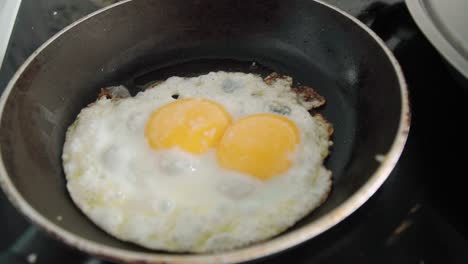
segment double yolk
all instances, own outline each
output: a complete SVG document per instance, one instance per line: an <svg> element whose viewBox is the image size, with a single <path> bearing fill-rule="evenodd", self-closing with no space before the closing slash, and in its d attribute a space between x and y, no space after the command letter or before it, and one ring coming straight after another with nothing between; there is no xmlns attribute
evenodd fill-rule
<svg viewBox="0 0 468 264"><path fill-rule="evenodd" d="M206 152L212 148L216 148L218 162L222 167L250 175L262 180L266 180L287 170L292 165L291 156L300 140L298 128L292 121L282 116L266 113L250 115L233 121L230 115L221 105L206 99L181 99L165 105L153 112L146 124L145 135L151 147L156 150L160 150L178 147L187 152L198 155Z"/></svg>

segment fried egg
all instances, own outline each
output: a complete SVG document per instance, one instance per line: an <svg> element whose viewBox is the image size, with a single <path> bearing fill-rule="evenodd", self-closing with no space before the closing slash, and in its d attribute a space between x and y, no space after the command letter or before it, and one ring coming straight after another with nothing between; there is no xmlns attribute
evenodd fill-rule
<svg viewBox="0 0 468 264"><path fill-rule="evenodd" d="M307 101L293 91L291 78L279 78L266 81L257 75L242 73L212 72L208 74L192 78L172 77L132 97L113 99L103 97L82 110L67 132L62 157L68 190L75 204L98 226L118 239L135 243L147 248L175 252L216 252L240 247L270 238L287 229L322 203L331 189L331 172L322 165L331 145L329 124L320 116L312 116L308 111Z"/></svg>

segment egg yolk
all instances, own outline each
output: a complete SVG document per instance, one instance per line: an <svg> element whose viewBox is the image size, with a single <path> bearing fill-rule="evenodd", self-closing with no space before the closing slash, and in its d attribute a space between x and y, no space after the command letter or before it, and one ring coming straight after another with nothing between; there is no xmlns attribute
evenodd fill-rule
<svg viewBox="0 0 468 264"><path fill-rule="evenodd" d="M227 129L220 142L218 148L217 156L219 164L225 168L234 170L251 175L262 180L266 180L284 172L292 165L291 156L300 140L299 131L296 125L290 120L282 116L271 114L256 114L239 119Z"/></svg>
<svg viewBox="0 0 468 264"><path fill-rule="evenodd" d="M194 154L201 154L217 145L226 129L231 122L231 117L222 106L212 101L204 99L181 99L165 105L153 112L146 124L145 135L151 147L156 150L177 147Z"/></svg>

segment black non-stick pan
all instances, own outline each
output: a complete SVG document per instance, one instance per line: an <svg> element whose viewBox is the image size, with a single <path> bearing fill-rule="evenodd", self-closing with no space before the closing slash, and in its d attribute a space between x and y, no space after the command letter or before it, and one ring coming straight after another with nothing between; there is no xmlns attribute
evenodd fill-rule
<svg viewBox="0 0 468 264"><path fill-rule="evenodd" d="M294 246L323 232L345 218L365 202L381 185L395 165L404 146L410 122L407 92L400 67L391 53L374 33L352 17L324 3L310 0L281 1L175 0L136 0L124 1L95 13L69 26L44 44L29 58L12 79L1 99L0 148L0 179L2 187L13 204L32 221L62 241L88 253L123 262L142 263L208 263L239 262L267 256ZM327 104L320 112L334 125L334 145L326 165L333 173L333 191L325 204L290 229L275 238L232 251L213 254L175 254L148 250L116 239L102 231L86 218L72 202L65 187L65 179L61 163L61 154L65 132L82 108L94 101L101 87L124 84L134 94L143 89L151 82L175 75L192 76L218 70L252 72L264 75L274 71L292 76L296 82L310 86L326 98Z"/></svg>

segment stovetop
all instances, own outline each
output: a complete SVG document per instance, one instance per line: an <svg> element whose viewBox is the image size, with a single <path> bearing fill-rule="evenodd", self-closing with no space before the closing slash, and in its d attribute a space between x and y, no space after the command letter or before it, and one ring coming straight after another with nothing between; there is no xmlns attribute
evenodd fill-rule
<svg viewBox="0 0 468 264"><path fill-rule="evenodd" d="M402 66L409 86L412 110L412 127L406 147L397 166L383 186L366 204L344 221L318 237L284 253L263 260L259 263L401 263L427 264L432 263L468 263L468 219L463 212L466 207L464 187L460 182L467 172L464 173L468 131L464 126L468 112L463 104L468 98L468 93L454 78L448 66L415 25L402 0L327 0L335 5L357 17L371 27L391 48ZM38 46L55 33L73 21L103 6L116 1L96 0L23 0L0 74L0 89L3 90L14 72L20 65ZM0 252L16 251L28 254L24 263L108 263L76 251L47 236L27 222L24 217L14 210L0 191Z"/></svg>

